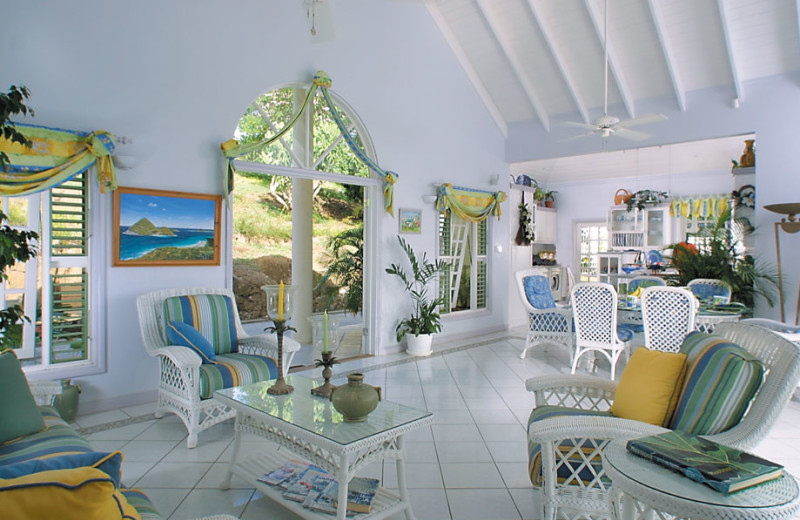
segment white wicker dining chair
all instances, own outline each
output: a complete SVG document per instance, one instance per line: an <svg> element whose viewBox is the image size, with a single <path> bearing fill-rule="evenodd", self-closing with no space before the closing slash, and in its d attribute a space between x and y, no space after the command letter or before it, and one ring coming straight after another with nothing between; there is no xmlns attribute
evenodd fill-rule
<svg viewBox="0 0 800 520"><path fill-rule="evenodd" d="M582 282L575 285L571 292L571 299L575 330L575 353L572 361L571 374L575 373L580 358L587 353L599 353L606 357L610 364L610 379L615 379L617 361L623 353L627 351L632 334L628 329L618 329L617 293L613 286L607 283L589 282Z"/></svg>
<svg viewBox="0 0 800 520"><path fill-rule="evenodd" d="M644 329L645 345L648 349L670 352L678 352L685 337L688 333L695 329L695 318L699 305L697 298L687 289L675 287L649 286L642 291L641 302Z"/></svg>
<svg viewBox="0 0 800 520"><path fill-rule="evenodd" d="M526 336L525 346L519 358L525 359L528 349L541 344L554 344L564 346L573 355L572 310L557 307L550 289L550 282L548 278L539 274L535 268L516 272L515 276L520 298L528 314L528 330Z"/></svg>
<svg viewBox="0 0 800 520"><path fill-rule="evenodd" d="M633 420L604 415L577 415L606 412L610 409L617 386L617 382L584 375L559 375L533 377L525 382L527 389L534 394L535 407L551 406L570 407L576 415L559 415L530 423L528 427L528 445L541 445L542 510L539 517L551 520L556 517L579 518L612 517L608 500L610 483L599 461L605 444L615 439L629 439L669 431L664 428ZM743 450L751 449L764 439L791 397L800 379L800 349L790 341L761 327L749 323L720 323L714 333L740 346L763 363L765 370L764 380L745 414L738 424L723 432L705 436L715 441ZM578 466L569 457L579 456L586 462Z"/></svg>
<svg viewBox="0 0 800 520"><path fill-rule="evenodd" d="M728 283L718 279L711 279L700 278L691 280L686 287L701 301L711 301L716 296L721 296L725 298L724 303L728 304L731 301L732 291L731 287Z"/></svg>
<svg viewBox="0 0 800 520"><path fill-rule="evenodd" d="M140 326L144 347L149 355L158 358L160 371L157 408L155 412L156 418L168 413L175 413L183 422L188 430L187 447L192 449L197 445L198 435L201 431L235 416L235 411L212 397L201 399L201 357L191 349L171 344L167 338L164 303L167 298L194 295L221 295L230 298L235 329L238 342L238 354L262 356L277 359L277 338L275 334L248 335L242 326L233 292L223 288L181 288L154 291L138 296L137 303ZM283 367L285 376L288 371L293 357L300 348L300 344L292 338L284 337Z"/></svg>

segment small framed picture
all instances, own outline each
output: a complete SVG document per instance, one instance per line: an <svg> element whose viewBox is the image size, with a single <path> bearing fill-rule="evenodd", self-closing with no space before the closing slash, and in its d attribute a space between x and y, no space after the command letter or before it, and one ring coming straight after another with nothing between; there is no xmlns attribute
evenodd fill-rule
<svg viewBox="0 0 800 520"><path fill-rule="evenodd" d="M401 208L399 210L399 233L421 233L422 210Z"/></svg>
<svg viewBox="0 0 800 520"><path fill-rule="evenodd" d="M165 266L220 265L220 242L221 196L179 192L120 187L114 191L113 210L113 266Z"/></svg>

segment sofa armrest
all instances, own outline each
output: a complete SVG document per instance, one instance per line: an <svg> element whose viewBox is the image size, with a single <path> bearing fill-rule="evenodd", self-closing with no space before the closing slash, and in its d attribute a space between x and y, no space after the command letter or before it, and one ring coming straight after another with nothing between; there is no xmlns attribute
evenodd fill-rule
<svg viewBox="0 0 800 520"><path fill-rule="evenodd" d="M191 349L186 347L173 345L172 345L156 349L153 354L155 356L162 356L168 358L177 367L184 369L198 368L202 363L201 357Z"/></svg>
<svg viewBox="0 0 800 520"><path fill-rule="evenodd" d="M605 411L609 409L613 401L617 383L609 380L591 376L558 374L531 378L526 381L526 388L535 395L535 406L551 405L593 410Z"/></svg>

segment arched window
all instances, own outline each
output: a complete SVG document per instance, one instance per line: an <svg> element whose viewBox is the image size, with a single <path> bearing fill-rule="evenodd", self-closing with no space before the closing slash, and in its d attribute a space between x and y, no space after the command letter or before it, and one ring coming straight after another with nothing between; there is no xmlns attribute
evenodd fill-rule
<svg viewBox="0 0 800 520"><path fill-rule="evenodd" d="M263 308L254 302L261 302L260 284L291 280L305 295L306 306L298 299L298 318L293 320L301 342L310 343L310 322L304 318L327 310L343 327L337 339L360 355L364 328L361 318L369 316L363 296L367 291L371 249L366 238L372 231L371 221L375 212L367 201L380 197L380 181L348 145L320 92L308 98L308 85L292 84L268 91L254 100L240 120L234 136L240 145L262 142L280 133L280 138L240 156L234 163L233 196L233 244L232 248L233 284L243 319L264 319ZM364 127L354 112L341 98L328 91L349 137L363 154L374 160L374 150Z"/></svg>

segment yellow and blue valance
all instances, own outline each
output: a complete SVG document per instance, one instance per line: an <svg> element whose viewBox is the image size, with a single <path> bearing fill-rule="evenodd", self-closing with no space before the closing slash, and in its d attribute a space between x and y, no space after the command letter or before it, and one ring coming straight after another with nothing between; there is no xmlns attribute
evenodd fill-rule
<svg viewBox="0 0 800 520"><path fill-rule="evenodd" d="M714 195L702 195L682 197L674 197L671 203L670 210L671 216L698 219L709 219L716 218L723 214L730 206L729 195L725 194L718 194Z"/></svg>
<svg viewBox="0 0 800 520"><path fill-rule="evenodd" d="M97 163L97 176L103 193L117 188L116 175L111 157L115 148L113 135L104 131L86 132L15 123L15 128L33 143L30 147L8 140L0 136L0 150L10 158L7 171L0 170L0 196L22 196L50 189L81 173Z"/></svg>
<svg viewBox="0 0 800 520"><path fill-rule="evenodd" d="M493 215L500 218L501 214L500 204L506 200L506 193L501 191L492 192L461 187L456 187L449 183L445 183L439 187L436 205L439 212L444 214L448 210L452 210L461 218L466 221L479 222Z"/></svg>
<svg viewBox="0 0 800 520"><path fill-rule="evenodd" d="M384 207L388 213L393 214L393 186L399 177L397 173L382 168L365 153L358 144L342 119L338 109L331 98L329 91L333 80L323 71L318 71L315 75L313 81L301 106L286 125L277 133L255 143L239 144L236 140L232 139L221 144L222 152L228 160L227 174L228 186L231 186L231 182L233 170L233 159L269 145L278 140L295 125L302 115L308 108L317 91L321 93L331 115L345 142L356 157L379 175L383 180Z"/></svg>

